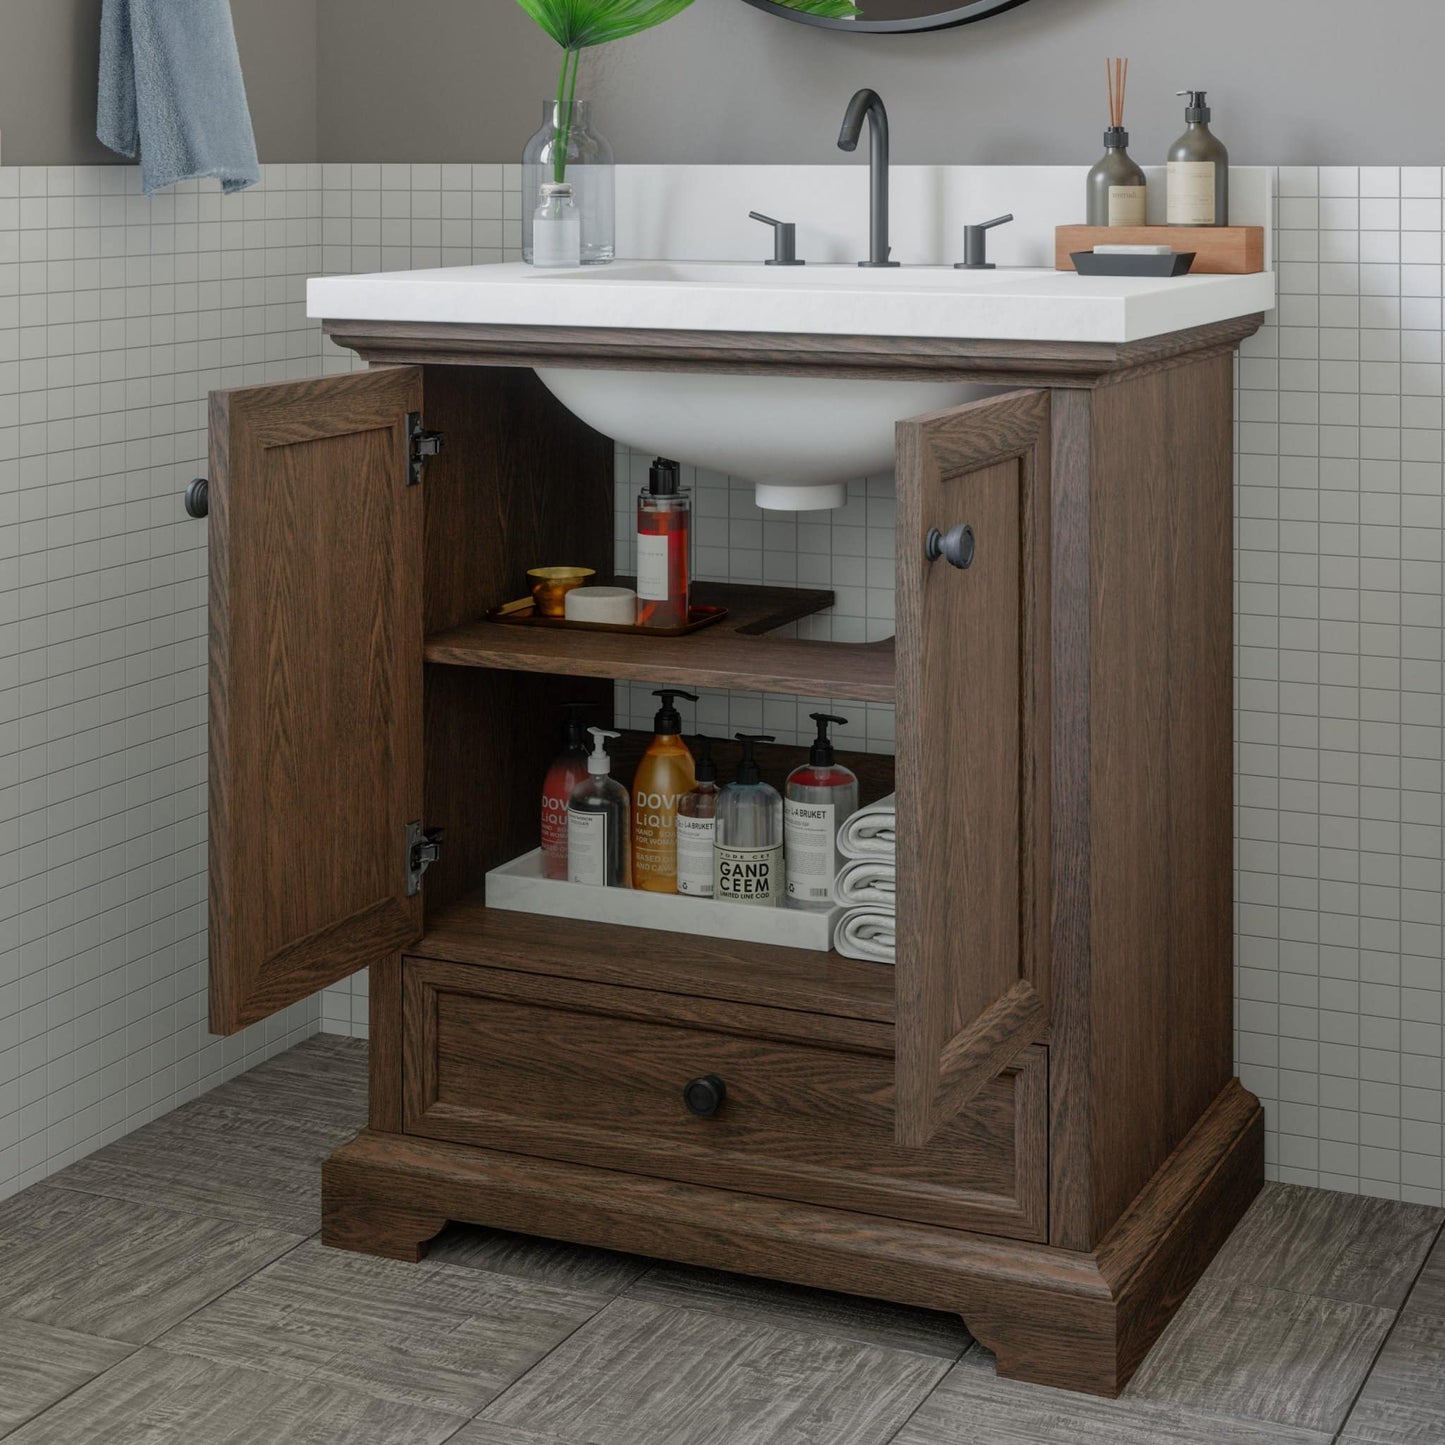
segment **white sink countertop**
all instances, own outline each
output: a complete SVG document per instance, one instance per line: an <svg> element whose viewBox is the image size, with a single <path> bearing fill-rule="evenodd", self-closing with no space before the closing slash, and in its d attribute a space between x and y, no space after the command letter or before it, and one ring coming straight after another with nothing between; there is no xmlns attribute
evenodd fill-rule
<svg viewBox="0 0 1445 1445"><path fill-rule="evenodd" d="M969 272L933 265L874 271L843 263L774 268L755 262L618 261L611 265L539 272L522 262L311 279L308 283L308 315L334 320L950 338L1111 343L1129 342L1271 309L1275 300L1274 274L1153 278L1106 278L1024 267Z"/></svg>

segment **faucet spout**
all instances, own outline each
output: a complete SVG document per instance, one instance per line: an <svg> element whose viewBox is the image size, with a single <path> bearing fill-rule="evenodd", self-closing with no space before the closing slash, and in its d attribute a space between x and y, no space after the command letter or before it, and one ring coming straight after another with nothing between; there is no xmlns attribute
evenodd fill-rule
<svg viewBox="0 0 1445 1445"><path fill-rule="evenodd" d="M870 258L858 265L865 267L891 267L899 264L890 260L889 221L889 125L886 109L880 96L872 89L864 88L856 92L847 107L838 138L838 149L851 153L856 150L865 118L870 127Z"/></svg>

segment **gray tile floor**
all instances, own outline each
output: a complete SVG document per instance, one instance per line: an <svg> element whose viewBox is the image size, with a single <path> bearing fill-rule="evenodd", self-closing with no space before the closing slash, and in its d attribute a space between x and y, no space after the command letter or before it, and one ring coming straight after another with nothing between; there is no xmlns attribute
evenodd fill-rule
<svg viewBox="0 0 1445 1445"><path fill-rule="evenodd" d="M316 1241L320 1160L363 1121L365 1044L316 1038L0 1205L0 1436L10 1445L597 1445L1237 1445L1445 1441L1445 1247L1441 1211L1285 1186L1269 1186L1118 1402L1003 1381L954 1317L482 1230L453 1226L419 1267L327 1250Z"/></svg>

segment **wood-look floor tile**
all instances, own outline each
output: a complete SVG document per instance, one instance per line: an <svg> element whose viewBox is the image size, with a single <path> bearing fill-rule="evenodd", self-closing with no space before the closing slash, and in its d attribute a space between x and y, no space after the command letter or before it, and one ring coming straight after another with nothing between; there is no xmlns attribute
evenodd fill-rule
<svg viewBox="0 0 1445 1445"><path fill-rule="evenodd" d="M955 1366L894 1439L891 1445L961 1445L961 1441L990 1445L1328 1445L1330 1434L1259 1421L1246 1420L1140 1399L1110 1400L997 1378L990 1354L977 1348Z"/></svg>
<svg viewBox="0 0 1445 1445"><path fill-rule="evenodd" d="M354 1127L233 1107L207 1094L67 1167L47 1181L57 1187L141 1203L157 1203L172 1210L308 1235L320 1229L320 1167L327 1156L356 1132Z"/></svg>
<svg viewBox="0 0 1445 1445"><path fill-rule="evenodd" d="M143 1344L298 1244L301 1236L209 1219L66 1190L36 1186L0 1206L0 1313L91 1335Z"/></svg>
<svg viewBox="0 0 1445 1445"><path fill-rule="evenodd" d="M367 1042L319 1034L200 1096L204 1101L236 1108L248 1108L289 1118L301 1118L354 1133L365 1125L368 1105Z"/></svg>
<svg viewBox="0 0 1445 1445"><path fill-rule="evenodd" d="M0 1317L0 1438L127 1357L135 1349L131 1345L10 1317Z"/></svg>
<svg viewBox="0 0 1445 1445"><path fill-rule="evenodd" d="M282 1378L247 1369L145 1348L8 1437L5 1445L439 1445L454 1435L459 1423L456 1416L411 1408L329 1384Z"/></svg>
<svg viewBox="0 0 1445 1445"><path fill-rule="evenodd" d="M947 1369L947 1362L927 1356L788 1330L693 1310L667 1308L620 1298L560 1346L482 1414L487 1424L514 1426L590 1445L878 1445L890 1439Z"/></svg>
<svg viewBox="0 0 1445 1445"><path fill-rule="evenodd" d="M1445 1320L1445 1235L1436 1243L1404 1305L1406 1315L1422 1315Z"/></svg>
<svg viewBox="0 0 1445 1445"><path fill-rule="evenodd" d="M427 1261L494 1272L564 1288L611 1295L620 1293L652 1267L646 1258L469 1225L451 1225L437 1237L426 1254Z"/></svg>
<svg viewBox="0 0 1445 1445"><path fill-rule="evenodd" d="M1394 1311L1253 1285L1200 1282L1131 1381L1129 1392L1134 1397L1327 1432L1339 1429L1395 1317Z"/></svg>
<svg viewBox="0 0 1445 1445"><path fill-rule="evenodd" d="M1273 1287L1321 1297L1384 1308L1399 1308L1445 1218L1445 1212L1437 1208L1271 1182L1265 1187L1212 1264L1205 1278L1216 1283L1229 1281Z"/></svg>
<svg viewBox="0 0 1445 1445"><path fill-rule="evenodd" d="M660 1264L627 1290L626 1297L658 1305L701 1310L751 1322L920 1353L954 1361L973 1343L960 1317L725 1272Z"/></svg>
<svg viewBox="0 0 1445 1445"><path fill-rule="evenodd" d="M1445 1440L1445 1319L1422 1316L1400 1319L1371 1372L1340 1437L1342 1442L1368 1442L1372 1445L1436 1445Z"/></svg>
<svg viewBox="0 0 1445 1445"><path fill-rule="evenodd" d="M406 1404L471 1416L607 1303L607 1296L564 1290L494 1274L427 1262L415 1265L329 1249L312 1240L181 1324L157 1342L162 1349L337 1384Z"/></svg>
<svg viewBox="0 0 1445 1445"><path fill-rule="evenodd" d="M520 1427L491 1424L483 1421L475 1421L454 1436L448 1445L592 1445L592 1442L569 1439L549 1434L543 1434Z"/></svg>

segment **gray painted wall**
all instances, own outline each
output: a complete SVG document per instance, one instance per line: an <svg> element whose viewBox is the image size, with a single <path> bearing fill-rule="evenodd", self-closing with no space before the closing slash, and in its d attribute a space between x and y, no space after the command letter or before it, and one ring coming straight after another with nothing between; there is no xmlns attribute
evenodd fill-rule
<svg viewBox="0 0 1445 1445"><path fill-rule="evenodd" d="M905 162L1064 163L1094 160L1105 115L1103 59L1111 53L1131 56L1129 123L1140 159L1155 161L1183 124L1174 92L1187 85L1209 87L1219 131L1240 163L1440 163L1445 137L1434 118L1445 10L1436 0L1041 0L967 28L915 36L847 36L787 23L735 0L697 0L690 10L657 30L589 54L583 87L599 101L601 126L629 162L824 161L835 157L836 128L851 89L867 83L881 91L894 119L894 155ZM556 52L511 0L320 0L319 147L323 160L515 160L555 80Z"/></svg>
<svg viewBox="0 0 1445 1445"><path fill-rule="evenodd" d="M0 119L4 164L61 165L117 163L122 159L99 144L94 135L100 0L0 0ZM266 163L317 160L317 21L315 0L232 0L233 15L260 157Z"/></svg>

